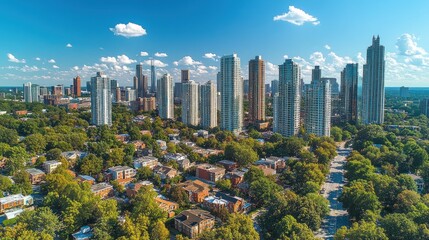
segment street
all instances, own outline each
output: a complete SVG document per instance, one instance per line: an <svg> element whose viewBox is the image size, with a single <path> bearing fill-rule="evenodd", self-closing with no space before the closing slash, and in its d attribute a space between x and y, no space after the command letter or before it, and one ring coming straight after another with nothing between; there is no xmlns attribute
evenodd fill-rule
<svg viewBox="0 0 429 240"><path fill-rule="evenodd" d="M342 208L342 203L338 202L338 197L342 194L342 189L345 183L343 178L344 172L345 158L350 154L351 150L349 149L340 148L337 150L338 156L334 158L331 164L327 180L322 187L322 195L329 201L330 207L330 211L328 215L324 220L320 229L316 236L325 239L332 239L336 231L343 226L349 226L349 222L348 215L347 211Z"/></svg>

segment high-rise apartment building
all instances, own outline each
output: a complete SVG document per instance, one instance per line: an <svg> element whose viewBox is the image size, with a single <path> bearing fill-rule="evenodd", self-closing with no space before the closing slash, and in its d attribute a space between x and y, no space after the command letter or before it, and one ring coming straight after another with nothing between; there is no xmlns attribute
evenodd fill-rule
<svg viewBox="0 0 429 240"><path fill-rule="evenodd" d="M182 82L182 122L187 125L191 125L196 126L199 124L199 84L191 80L189 80L185 82Z"/></svg>
<svg viewBox="0 0 429 240"><path fill-rule="evenodd" d="M313 68L312 71L312 82L316 80L320 80L321 78L321 71L320 66L315 66L314 70Z"/></svg>
<svg viewBox="0 0 429 240"><path fill-rule="evenodd" d="M271 96L275 96L276 94L277 92L278 94L279 88L279 80L272 80L271 83Z"/></svg>
<svg viewBox="0 0 429 240"><path fill-rule="evenodd" d="M429 98L425 98L420 101L420 108L421 114L425 115L425 116L429 117Z"/></svg>
<svg viewBox="0 0 429 240"><path fill-rule="evenodd" d="M97 72L96 76L91 78L91 113L92 117L91 121L93 125L112 125L112 112L111 87L111 83L109 79L105 74L101 72Z"/></svg>
<svg viewBox="0 0 429 240"><path fill-rule="evenodd" d="M131 102L131 101L135 101L137 98L137 94L135 89L127 88L125 90L125 95L126 101Z"/></svg>
<svg viewBox="0 0 429 240"><path fill-rule="evenodd" d="M181 83L185 83L190 81L190 70L181 70Z"/></svg>
<svg viewBox="0 0 429 240"><path fill-rule="evenodd" d="M409 87L402 86L401 88L400 86L400 97L402 98L406 98L410 97L409 91Z"/></svg>
<svg viewBox="0 0 429 240"><path fill-rule="evenodd" d="M357 123L358 117L358 64L351 63L346 65L346 66L341 73L341 91L340 95L341 101L341 106L343 113L343 118L346 122L353 123Z"/></svg>
<svg viewBox="0 0 429 240"><path fill-rule="evenodd" d="M249 122L256 124L265 121L265 63L260 56L256 56L255 59L249 60L249 93L248 97L249 101Z"/></svg>
<svg viewBox="0 0 429 240"><path fill-rule="evenodd" d="M157 104L158 106L158 110L160 118L165 119L173 119L174 117L174 105L173 84L173 80L171 75L169 74L164 74L158 81L156 93Z"/></svg>
<svg viewBox="0 0 429 240"><path fill-rule="evenodd" d="M221 58L220 71L221 101L220 128L223 130L228 130L236 133L241 131L243 126L243 84L241 75L240 64L240 58L235 54L224 56Z"/></svg>
<svg viewBox="0 0 429 240"><path fill-rule="evenodd" d="M325 79L319 78L317 81L317 79L313 80L308 88L306 88L305 103L306 106L305 111L305 129L308 134L314 134L317 136L330 136L331 118L331 86L330 81Z"/></svg>
<svg viewBox="0 0 429 240"><path fill-rule="evenodd" d="M136 87L138 97L145 97L147 93L148 87L148 83L147 78L144 74L143 76L143 66L142 64L138 64L136 65L137 89ZM134 88L136 84L134 81Z"/></svg>
<svg viewBox="0 0 429 240"><path fill-rule="evenodd" d="M36 84L32 84L31 87L31 92L32 102L41 102L40 93L40 86Z"/></svg>
<svg viewBox="0 0 429 240"><path fill-rule="evenodd" d="M372 124L370 123L382 124L384 121L384 114L385 96L384 81L385 65L384 54L385 50L384 46L380 45L380 40L379 36L372 38L372 44L367 50L367 56L366 63L363 67L362 113L362 120L364 124Z"/></svg>
<svg viewBox="0 0 429 240"><path fill-rule="evenodd" d="M81 80L80 76L75 76L77 77L73 78L73 93L75 97L80 97L81 95Z"/></svg>
<svg viewBox="0 0 429 240"><path fill-rule="evenodd" d="M216 86L212 81L208 81L207 83L200 85L200 123L203 128L213 128L217 126L217 91Z"/></svg>
<svg viewBox="0 0 429 240"><path fill-rule="evenodd" d="M151 63L151 85L150 92L152 93L156 93L157 89L156 82L157 82L156 77L156 70L154 65L154 61L152 58Z"/></svg>
<svg viewBox="0 0 429 240"><path fill-rule="evenodd" d="M274 112L274 132L280 133L282 135L287 137L297 135L299 131L300 123L300 113L301 91L300 83L301 77L300 67L290 59L286 59L282 65L279 65L279 92L274 101L275 105Z"/></svg>
<svg viewBox="0 0 429 240"><path fill-rule="evenodd" d="M24 101L27 102L32 102L33 98L32 97L31 85L32 86L31 82L27 82L29 83L24 83L23 85Z"/></svg>

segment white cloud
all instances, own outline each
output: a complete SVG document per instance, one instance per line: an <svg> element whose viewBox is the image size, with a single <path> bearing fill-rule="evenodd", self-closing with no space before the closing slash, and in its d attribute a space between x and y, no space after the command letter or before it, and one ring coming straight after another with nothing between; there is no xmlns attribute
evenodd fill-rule
<svg viewBox="0 0 429 240"><path fill-rule="evenodd" d="M153 59L153 63L155 67L163 68L168 66L168 64L164 63L159 60L154 60ZM151 64L151 62L152 60L146 60L142 62L144 64L150 66Z"/></svg>
<svg viewBox="0 0 429 240"><path fill-rule="evenodd" d="M425 55L427 52L422 48L417 46L417 41L416 43L417 38L413 35L406 33L400 36L397 40L396 47L401 55L411 56L416 55Z"/></svg>
<svg viewBox="0 0 429 240"><path fill-rule="evenodd" d="M24 63L26 62L25 59L20 59L22 60L17 59L13 54L9 53L7 54L8 60L8 61L18 63Z"/></svg>
<svg viewBox="0 0 429 240"><path fill-rule="evenodd" d="M124 55L121 55L117 56L117 61L120 63L125 64L129 64L134 63L137 61L132 59L131 59L127 56L123 54Z"/></svg>
<svg viewBox="0 0 429 240"><path fill-rule="evenodd" d="M216 71L218 68L219 67L213 66L212 66L207 67L211 70Z"/></svg>
<svg viewBox="0 0 429 240"><path fill-rule="evenodd" d="M69 43L65 46L68 48L72 48L72 44Z"/></svg>
<svg viewBox="0 0 429 240"><path fill-rule="evenodd" d="M76 71L80 69L79 68L78 66L74 66L72 69Z"/></svg>
<svg viewBox="0 0 429 240"><path fill-rule="evenodd" d="M141 53L140 51L140 56L144 57L149 55L148 52L146 52L142 51Z"/></svg>
<svg viewBox="0 0 429 240"><path fill-rule="evenodd" d="M128 38L133 37L139 37L147 34L145 29L141 26L137 24L129 22L128 24L121 24L123 23L117 24L114 28L110 28L110 32L111 31L116 35L123 36Z"/></svg>
<svg viewBox="0 0 429 240"><path fill-rule="evenodd" d="M117 61L115 57L111 57L109 56L107 57L101 57L100 60L101 62L106 63L117 63Z"/></svg>
<svg viewBox="0 0 429 240"><path fill-rule="evenodd" d="M310 59L314 65L319 65L319 66L323 64L324 64L325 60L326 60L321 52L315 52L310 55Z"/></svg>
<svg viewBox="0 0 429 240"><path fill-rule="evenodd" d="M60 68L56 65L53 65L54 70L55 69L56 69Z"/></svg>
<svg viewBox="0 0 429 240"><path fill-rule="evenodd" d="M216 60L217 55L213 53L205 53L203 57L204 58L215 60Z"/></svg>
<svg viewBox="0 0 429 240"><path fill-rule="evenodd" d="M35 60L39 61L42 60L38 57L36 57Z"/></svg>
<svg viewBox="0 0 429 240"><path fill-rule="evenodd" d="M154 57L165 57L169 56L165 53L156 52L154 55L156 56Z"/></svg>
<svg viewBox="0 0 429 240"><path fill-rule="evenodd" d="M325 49L330 50L331 50L331 48L327 43L324 47Z"/></svg>
<svg viewBox="0 0 429 240"><path fill-rule="evenodd" d="M186 56L184 57L178 61L177 62L177 65L174 63L176 66L178 65L181 65L190 66L203 64L201 62L193 60L191 56Z"/></svg>
<svg viewBox="0 0 429 240"><path fill-rule="evenodd" d="M289 10L288 12L281 15L278 15L273 18L274 21L286 21L295 25L301 26L302 25L308 22L314 25L316 25L320 24L320 21L315 17L307 13L300 9L293 6L289 6Z"/></svg>
<svg viewBox="0 0 429 240"><path fill-rule="evenodd" d="M51 63L55 63L57 62L53 59L51 59L47 62Z"/></svg>
<svg viewBox="0 0 429 240"><path fill-rule="evenodd" d="M26 65L20 69L22 70L20 71L25 72L35 72L41 70L36 66L31 66L33 67Z"/></svg>
<svg viewBox="0 0 429 240"><path fill-rule="evenodd" d="M288 59L290 57L288 55L284 55L283 57L284 59Z"/></svg>

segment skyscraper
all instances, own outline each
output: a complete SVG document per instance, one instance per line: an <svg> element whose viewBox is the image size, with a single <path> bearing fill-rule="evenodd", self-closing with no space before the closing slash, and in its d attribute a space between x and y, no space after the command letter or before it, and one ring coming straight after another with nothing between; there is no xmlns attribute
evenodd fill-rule
<svg viewBox="0 0 429 240"><path fill-rule="evenodd" d="M170 74L164 74L162 78L158 79L156 99L157 99L157 101L159 116L163 119L173 119L174 117L174 104L173 97L174 99L173 92L173 80Z"/></svg>
<svg viewBox="0 0 429 240"><path fill-rule="evenodd" d="M429 117L429 98L425 98L420 101L420 108L421 114L424 114L425 116Z"/></svg>
<svg viewBox="0 0 429 240"><path fill-rule="evenodd" d="M312 81L310 85L306 90L305 103L306 106L305 111L305 129L308 134L314 134L317 136L330 136L331 118L331 87L330 81L326 79L319 78Z"/></svg>
<svg viewBox="0 0 429 240"><path fill-rule="evenodd" d="M409 91L409 87L402 86L401 88L400 86L400 97L403 98L408 98L410 96Z"/></svg>
<svg viewBox="0 0 429 240"><path fill-rule="evenodd" d="M320 66L315 66L314 70L313 68L312 71L312 82L316 80L320 80L321 78L321 71Z"/></svg>
<svg viewBox="0 0 429 240"><path fill-rule="evenodd" d="M274 132L280 133L282 135L287 137L296 135L299 131L300 123L300 109L301 93L300 82L301 76L300 67L290 59L286 59L282 65L279 65L279 92L277 96L275 96L274 127Z"/></svg>
<svg viewBox="0 0 429 240"><path fill-rule="evenodd" d="M75 97L80 97L81 95L81 80L80 76L75 76L77 77L73 78L73 93Z"/></svg>
<svg viewBox="0 0 429 240"><path fill-rule="evenodd" d="M31 94L32 102L41 102L40 95L40 86L36 84L32 84L31 87Z"/></svg>
<svg viewBox="0 0 429 240"><path fill-rule="evenodd" d="M109 79L105 74L101 72L97 72L96 76L91 78L91 106L92 124L97 126L102 125L112 125L112 112L111 89L111 83Z"/></svg>
<svg viewBox="0 0 429 240"><path fill-rule="evenodd" d="M221 116L220 127L223 130L227 130L235 132L241 132L243 125L243 85L240 68L240 60L236 54L232 55L228 55L221 58L220 71L221 100L221 111L220 118Z"/></svg>
<svg viewBox="0 0 429 240"><path fill-rule="evenodd" d="M274 97L275 94L278 93L279 89L279 80L272 80L271 83L271 95Z"/></svg>
<svg viewBox="0 0 429 240"><path fill-rule="evenodd" d="M200 122L202 127L205 128L213 128L217 126L217 91L216 86L212 81L208 81L208 82L202 85L200 85Z"/></svg>
<svg viewBox="0 0 429 240"><path fill-rule="evenodd" d="M260 56L256 56L255 59L249 60L249 93L248 97L249 101L249 121L254 124L265 121L265 63Z"/></svg>
<svg viewBox="0 0 429 240"><path fill-rule="evenodd" d="M115 93L116 93L116 90L119 86L117 80L112 80L114 79L110 80L111 91L112 97L112 102L118 102L118 101L117 97Z"/></svg>
<svg viewBox="0 0 429 240"><path fill-rule="evenodd" d="M367 58L366 63L363 67L363 79L362 102L362 119L364 124L372 124L370 123L382 124L384 121L384 107L385 101L384 78L385 69L384 50L385 52L384 46L380 45L380 39L378 35L376 39L375 35L372 40L372 44L367 50Z"/></svg>
<svg viewBox="0 0 429 240"><path fill-rule="evenodd" d="M198 95L199 88L199 84L198 84L191 80L186 81L188 82L182 82L182 122L187 125L192 125L197 126L199 123L199 93Z"/></svg>
<svg viewBox="0 0 429 240"><path fill-rule="evenodd" d="M31 82L27 82L29 83L24 83L23 85L24 101L27 102L32 102L33 98L32 97L31 85L32 86Z"/></svg>
<svg viewBox="0 0 429 240"><path fill-rule="evenodd" d="M358 99L358 63L354 64L347 64L343 71L341 73L341 91L340 95L343 114L342 114L345 121L352 123L356 123L358 118L358 109L357 105Z"/></svg>
<svg viewBox="0 0 429 240"><path fill-rule="evenodd" d="M152 58L151 63L151 86L150 91L151 93L155 93L157 90L156 81L157 83L156 76L156 70L154 65L154 61Z"/></svg>
<svg viewBox="0 0 429 240"><path fill-rule="evenodd" d="M136 87L138 97L145 97L147 93L148 87L147 77L144 75L143 74L143 68L142 64L137 64L136 67L137 86L137 89ZM134 81L134 85L136 84Z"/></svg>
<svg viewBox="0 0 429 240"><path fill-rule="evenodd" d="M189 82L190 78L190 71L188 70L181 70L181 83L184 83Z"/></svg>

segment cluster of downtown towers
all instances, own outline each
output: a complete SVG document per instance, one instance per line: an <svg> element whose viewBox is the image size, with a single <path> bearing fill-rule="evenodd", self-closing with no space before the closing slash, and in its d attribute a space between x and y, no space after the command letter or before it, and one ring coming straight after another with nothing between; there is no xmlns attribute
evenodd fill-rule
<svg viewBox="0 0 429 240"><path fill-rule="evenodd" d="M155 82L155 68L151 65L151 88L148 90L147 77L143 75L142 65L137 65L134 80L134 87L139 97L156 97L156 102L159 115L162 119L174 119L174 99L175 95L180 97L182 110L181 119L185 124L210 128L218 126L218 109L220 113L219 127L223 130L228 130L236 133L242 131L244 118L243 107L243 79L241 73L240 59L237 54L223 56L220 60L220 70L217 75L217 83L210 81L200 84L190 80L190 70L182 70L181 82L174 85L172 75L165 74ZM329 136L330 132L332 109L332 90L333 79L322 77L321 67L317 66L312 70L312 79L310 84L303 84L300 66L291 59L286 59L284 63L279 66L279 80L273 80L273 130L287 137L297 135L302 125L307 133L322 136ZM380 37L373 37L372 44L367 50L366 63L363 68L361 120L364 124L381 124L384 120L384 74L385 70L384 51L384 46L380 45ZM249 103L248 123L255 125L266 122L265 107L265 61L259 56L249 61L248 97ZM358 63L348 63L341 73L341 85L339 93L339 107L341 120L345 122L354 123L358 122ZM93 123L98 125L105 124L111 124L111 88L109 78L99 73L91 79L91 95Z"/></svg>

